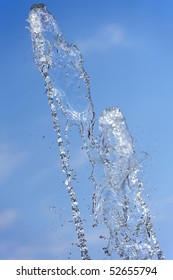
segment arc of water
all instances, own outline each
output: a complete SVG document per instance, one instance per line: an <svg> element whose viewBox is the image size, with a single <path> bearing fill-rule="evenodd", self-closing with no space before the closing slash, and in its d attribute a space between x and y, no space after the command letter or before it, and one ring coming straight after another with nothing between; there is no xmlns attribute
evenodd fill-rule
<svg viewBox="0 0 173 280"><path fill-rule="evenodd" d="M65 183L68 191L71 203L72 210L74 223L76 228L82 260L90 259L88 252L84 230L76 197L74 189L72 185L72 169L69 165L68 157L62 137L55 103L54 98L57 101L64 115L68 116L69 110L68 105L68 101L66 101L66 106L63 107L61 101L64 97L63 92L58 92L52 84L50 69L53 67L52 53L52 49L54 44L58 40L62 42L64 48L67 47L64 42L62 33L59 27L56 23L52 15L48 11L45 5L39 5L33 5L31 8L28 21L29 21L33 47L34 57L36 64L40 71L45 81L46 91L53 121L54 129L57 135L57 140L60 152L60 156L63 170L66 175L66 179ZM52 36L51 29L52 28L58 38L50 37L51 34ZM50 45L50 40L56 40L51 44ZM49 40L45 38L47 35ZM76 118L76 114L72 117Z"/></svg>

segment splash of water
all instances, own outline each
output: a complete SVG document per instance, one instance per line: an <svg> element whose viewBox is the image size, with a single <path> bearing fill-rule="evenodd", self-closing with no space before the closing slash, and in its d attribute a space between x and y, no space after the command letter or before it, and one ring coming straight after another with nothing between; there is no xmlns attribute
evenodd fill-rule
<svg viewBox="0 0 173 280"><path fill-rule="evenodd" d="M83 119L85 114L76 112L74 108L71 107L66 96L65 92L69 92L68 87L66 88L56 85L56 80L59 80L58 75L61 75L61 70L64 71L65 67L68 67L64 78L65 80L65 85L71 83L67 81L71 71L74 75L79 75L78 71L73 72L74 64L78 65L78 55L77 50L73 46L69 47L64 40L63 35L60 29L52 15L48 11L44 4L36 5L31 6L29 17L30 29L32 38L34 57L36 64L42 75L45 81L45 86L52 117L54 128L57 135L57 140L60 152L60 157L62 165L62 169L66 176L65 184L70 198L74 222L78 238L82 259L90 259L88 252L84 230L76 197L72 182L73 182L74 178L73 170L69 163L69 155L67 134L68 128L68 123L66 123L65 129L63 134L66 136L64 141L62 133L63 129L60 125L58 117L56 102L66 118L77 120L83 117ZM69 60L67 55L68 51L71 51L71 60ZM57 77L53 77L54 73L56 73Z"/></svg>
<svg viewBox="0 0 173 280"><path fill-rule="evenodd" d="M28 21L30 24L30 29L35 62L45 81L45 86L51 111L54 127L57 134L58 143L63 170L66 175L66 179L65 183L70 197L73 216L81 252L82 259L90 259L83 227L78 205L73 186L74 174L69 162L70 155L68 131L70 123L77 125L83 141L83 145L87 152L92 168L91 178L94 184L93 205L94 225L103 224L109 229L108 245L104 249L106 254L111 255L115 250L124 259L151 259L156 256L159 259L164 259L154 232L150 213L147 206L142 197L143 184L139 179L139 166L134 147L133 140L130 134L124 117L119 108L115 107L104 110L99 120L99 136L94 136L95 117L94 108L90 94L90 89L89 78L83 67L83 62L81 54L77 47L73 44L68 44L65 39L60 27L54 18L49 12L44 4L34 4L31 8ZM59 125L58 111L61 111L65 120L65 128Z"/></svg>
<svg viewBox="0 0 173 280"><path fill-rule="evenodd" d="M110 256L115 249L123 259L151 259L156 254L159 260L163 258L163 256L154 233L150 213L142 197L142 191L143 187L142 182L138 179L139 167L133 143L133 140L128 130L125 119L122 114L119 108L112 108L104 111L99 120L100 138L99 142L98 159L95 165L96 168L94 177L96 182L93 202L96 224L103 223L107 225L110 233L109 243L105 250ZM97 176L98 171L102 165L102 176Z"/></svg>

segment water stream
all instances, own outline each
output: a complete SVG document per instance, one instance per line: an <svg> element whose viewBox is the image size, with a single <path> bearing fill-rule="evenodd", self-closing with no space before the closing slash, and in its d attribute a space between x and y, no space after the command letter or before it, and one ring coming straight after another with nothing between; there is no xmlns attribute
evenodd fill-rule
<svg viewBox="0 0 173 280"><path fill-rule="evenodd" d="M108 230L110 236L107 236L108 244L104 249L105 255L110 256L116 251L122 259L154 259L152 258L164 259L162 251L160 249L157 239L153 230L153 226L150 212L142 197L143 185L139 178L140 168L133 141L128 129L125 119L121 111L118 107L114 107L104 110L98 120L99 126L99 133L95 136L95 114L90 92L90 85L89 78L83 67L83 62L81 54L76 45L66 42L60 26L44 4L34 4L30 10L28 21L30 25L29 29L31 34L34 59L36 64L44 79L46 91L53 121L54 129L57 135L57 141L60 152L60 157L63 171L66 176L65 184L70 198L73 217L80 249L82 259L90 259L84 229L80 215L78 203L73 185L75 178L73 166L70 166L70 149L69 128L73 125L77 126L82 139L83 147L86 150L91 167L91 174L90 178L93 183L94 190L92 199L93 225L104 224ZM59 119L60 112L63 116L65 125L61 125Z"/></svg>

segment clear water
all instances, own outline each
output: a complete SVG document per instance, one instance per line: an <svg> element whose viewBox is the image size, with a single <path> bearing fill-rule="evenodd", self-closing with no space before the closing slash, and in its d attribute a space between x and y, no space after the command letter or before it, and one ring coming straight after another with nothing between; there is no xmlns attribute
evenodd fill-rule
<svg viewBox="0 0 173 280"><path fill-rule="evenodd" d="M30 29L35 62L45 81L45 86L52 117L54 128L57 134L57 139L62 167L62 170L66 176L65 184L70 198L71 206L82 259L90 259L88 251L87 243L73 184L76 177L72 166L70 166L70 146L69 127L76 125L81 136L83 144L83 148L86 150L91 167L91 174L90 179L93 183L94 188L92 200L92 211L94 219L93 227L102 224L107 228L109 234L104 238L109 241L104 250L106 256L110 256L116 251L122 259L154 259L152 258L164 259L154 232L150 212L142 197L143 185L139 178L140 169L133 141L128 129L125 118L118 107L105 109L99 119L99 133L95 134L95 114L90 92L90 87L89 78L83 67L83 62L81 54L78 48L73 44L67 43L62 32L60 27L53 16L49 12L44 4L36 4L31 7L28 21L30 25ZM60 112L63 116L64 120L64 124L60 126L59 116Z"/></svg>

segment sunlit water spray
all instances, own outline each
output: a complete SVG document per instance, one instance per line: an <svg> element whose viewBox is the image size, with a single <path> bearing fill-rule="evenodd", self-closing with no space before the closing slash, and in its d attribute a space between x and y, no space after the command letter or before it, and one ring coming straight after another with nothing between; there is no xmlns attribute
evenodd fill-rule
<svg viewBox="0 0 173 280"><path fill-rule="evenodd" d="M99 120L99 136L94 135L95 118L94 107L91 99L89 78L83 67L83 62L81 54L78 48L73 44L67 43L62 32L60 27L53 16L49 12L44 4L36 4L31 7L28 21L30 25L29 29L31 33L32 43L35 62L45 81L45 86L52 117L54 128L57 134L57 140L60 152L60 157L62 165L62 169L66 176L65 184L70 198L74 222L78 239L82 259L90 259L88 251L87 243L73 184L75 177L73 169L70 165L69 127L76 124L83 141L83 148L86 149L92 170L90 177L94 185L93 198L92 197L93 205L94 226L101 224L106 226L109 233L107 246L104 250L106 254L110 256L116 251L122 259L151 259L153 258L164 259L154 232L150 213L146 204L143 200L142 193L143 185L139 178L139 165L135 151L133 140L129 132L124 116L118 107L114 107L109 109L104 110ZM65 125L60 125L59 118L60 111L62 113Z"/></svg>

